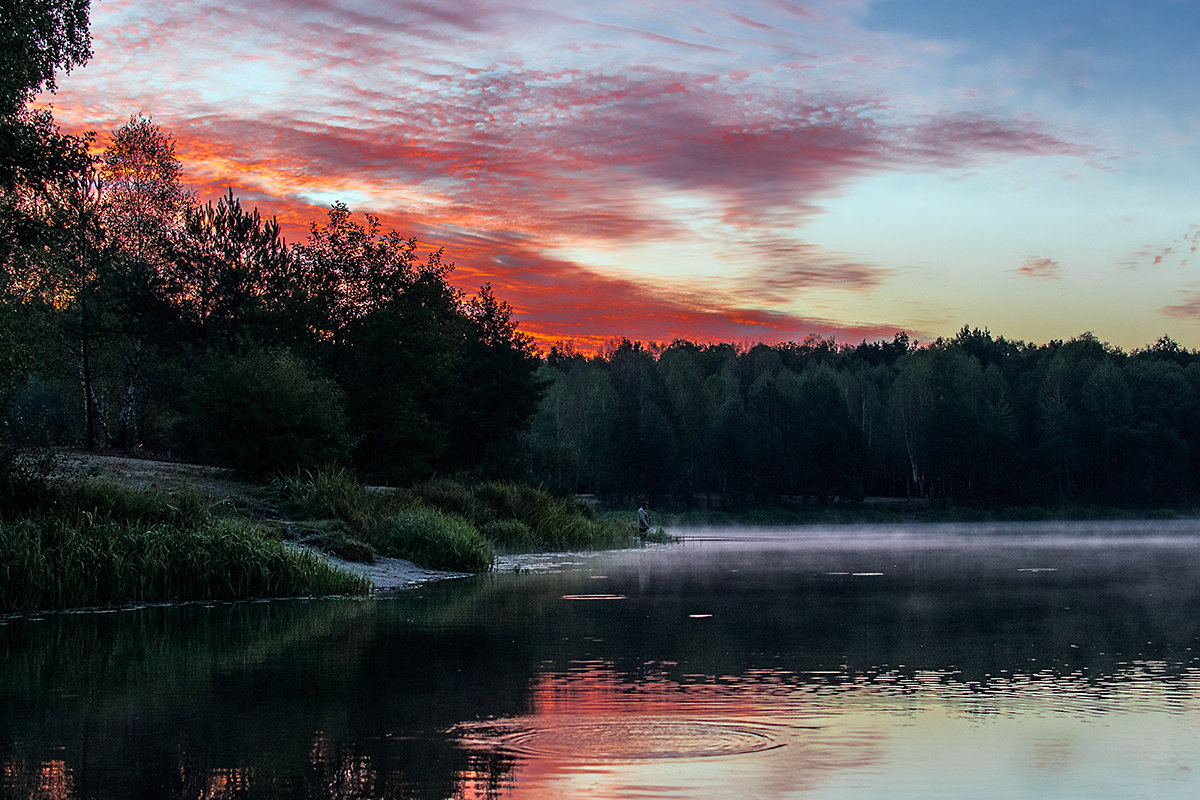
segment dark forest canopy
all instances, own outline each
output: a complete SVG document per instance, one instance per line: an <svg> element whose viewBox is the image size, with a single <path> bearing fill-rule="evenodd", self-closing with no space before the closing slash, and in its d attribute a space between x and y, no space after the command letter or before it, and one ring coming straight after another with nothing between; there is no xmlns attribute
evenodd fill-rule
<svg viewBox="0 0 1200 800"><path fill-rule="evenodd" d="M278 225L231 194L201 205L183 191L171 136L141 116L118 129L106 152L90 155L87 140L61 136L48 117L26 117L22 131L55 157L33 162L3 185L0 224L8 235L0 255L0 385L6 446L45 445L118 448L228 465L253 475L330 464L350 465L370 480L397 484L436 474L483 475L527 480L558 490L620 498L647 495L686 504L705 494L741 506L799 497L815 503L875 496L922 497L988 505L1095 503L1139 506L1192 503L1200 494L1200 356L1167 338L1128 354L1089 335L1034 346L975 328L920 346L900 332L891 340L846 345L824 338L750 347L681 341L652 346L620 339L595 356L556 346L541 356L488 285L469 297L451 286L452 265L368 216L336 203L299 244L284 244Z"/></svg>
<svg viewBox="0 0 1200 800"><path fill-rule="evenodd" d="M964 327L956 336L919 346L901 332L893 340L846 345L824 338L747 348L682 341L652 347L620 339L597 356L583 356L566 347L551 348L541 372L549 387L532 427L532 478L563 490L629 496L644 494L688 504L701 495L717 495L725 504L762 504L784 496L817 502L877 496L920 497L991 506L1077 503L1127 506L1184 505L1200 496L1200 356L1166 337L1129 354L1090 335L1036 345L995 337L987 329Z"/></svg>

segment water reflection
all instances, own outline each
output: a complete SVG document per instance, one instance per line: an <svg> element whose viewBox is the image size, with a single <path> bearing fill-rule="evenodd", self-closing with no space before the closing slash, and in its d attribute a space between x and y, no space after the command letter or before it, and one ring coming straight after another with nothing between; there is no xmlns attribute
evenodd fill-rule
<svg viewBox="0 0 1200 800"><path fill-rule="evenodd" d="M1200 768L1200 535L1190 525L1156 525L774 531L694 535L682 546L511 563L499 574L374 600L226 604L0 620L0 798L347 798L738 797L1193 797Z"/></svg>

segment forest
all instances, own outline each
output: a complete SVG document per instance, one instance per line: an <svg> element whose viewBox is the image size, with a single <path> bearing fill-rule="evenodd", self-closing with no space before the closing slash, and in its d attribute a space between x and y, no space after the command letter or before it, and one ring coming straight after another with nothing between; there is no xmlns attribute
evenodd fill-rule
<svg viewBox="0 0 1200 800"><path fill-rule="evenodd" d="M285 242L278 224L232 194L201 204L187 188L172 136L146 115L134 115L99 146L95 134L66 135L33 99L54 84L55 72L84 63L90 55L86 3L61 2L11 21L4 59L23 68L4 72L0 89L0 470L8 477L24 449L62 447L116 451L228 466L254 480L324 466L347 467L364 481L400 486L435 476L523 481L565 494L590 494L623 505L641 496L668 505L742 508L786 502L818 505L883 496L982 506L1184 506L1200 495L1200 354L1166 338L1128 353L1086 333L1066 341L1028 344L965 325L953 338L920 344L901 331L891 340L845 344L822 338L754 346L687 342L649 344L617 338L599 354L579 354L568 341L541 353L516 324L512 308L486 284L470 295L452 285L453 266L442 254L336 202L299 242Z"/></svg>
<svg viewBox="0 0 1200 800"><path fill-rule="evenodd" d="M546 356L540 375L548 386L531 429L531 479L567 491L660 498L672 505L741 509L786 502L816 505L875 497L923 498L941 503L995 508L1018 506L1180 507L1193 503L1200 488L1200 355L1164 336L1148 347L1127 353L1088 334L1040 345L1012 341L966 325L955 336L920 345L898 332L892 340L845 345L815 336L804 341L749 347L679 341L662 347L621 340L592 358L555 346Z"/></svg>

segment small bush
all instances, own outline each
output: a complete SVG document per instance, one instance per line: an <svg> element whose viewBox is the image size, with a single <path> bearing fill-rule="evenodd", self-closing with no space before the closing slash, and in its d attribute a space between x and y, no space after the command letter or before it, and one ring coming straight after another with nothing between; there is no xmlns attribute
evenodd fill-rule
<svg viewBox="0 0 1200 800"><path fill-rule="evenodd" d="M46 448L28 449L18 449L0 439L0 518L7 516L18 516L46 506L59 492L59 481L54 477L62 472L61 460L55 452Z"/></svg>
<svg viewBox="0 0 1200 800"><path fill-rule="evenodd" d="M370 527L365 538L382 555L403 558L433 569L477 572L490 570L495 556L493 546L467 521L430 509L414 509L385 517Z"/></svg>

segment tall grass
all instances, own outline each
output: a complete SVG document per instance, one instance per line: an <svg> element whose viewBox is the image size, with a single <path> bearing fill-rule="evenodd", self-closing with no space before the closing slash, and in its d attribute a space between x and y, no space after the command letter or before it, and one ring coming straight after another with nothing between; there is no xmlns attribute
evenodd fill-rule
<svg viewBox="0 0 1200 800"><path fill-rule="evenodd" d="M489 571L495 556L494 547L474 526L462 519L431 509L419 508L386 515L368 528L365 533L366 540L381 554L402 557L429 568L473 572Z"/></svg>
<svg viewBox="0 0 1200 800"><path fill-rule="evenodd" d="M404 490L382 492L368 490L342 470L329 470L301 474L274 483L280 500L295 512L315 518L332 518L343 522L352 535L362 539L381 555L407 558L425 566L466 571L480 571L488 551L523 552L605 548L630 544L637 532L631 521L597 517L590 508L572 498L559 497L537 488L515 483L489 482L471 485L448 479L431 479Z"/></svg>
<svg viewBox="0 0 1200 800"><path fill-rule="evenodd" d="M480 521L484 524L496 520L511 520L522 524L528 528L530 535L530 550L550 551L572 549L595 549L627 545L635 534L632 520L602 519L597 517L591 508L571 497L559 497L537 488L521 484L502 482L490 482L477 485L473 491L481 506L488 510L489 517Z"/></svg>
<svg viewBox="0 0 1200 800"><path fill-rule="evenodd" d="M0 525L0 610L13 611L152 602L334 594L362 594L371 588L363 579L335 569L317 555L289 549L249 523L230 519L200 528L163 523L147 527L134 524L112 523L76 525L61 519L24 520Z"/></svg>
<svg viewBox="0 0 1200 800"><path fill-rule="evenodd" d="M427 568L469 572L487 571L494 559L494 549L475 527L461 517L422 507L410 494L370 491L343 469L324 469L277 479L273 485L276 495L292 512L315 520L308 526L322 531L312 541L344 557L357 548L360 559L370 561L377 555L408 559Z"/></svg>
<svg viewBox="0 0 1200 800"><path fill-rule="evenodd" d="M57 490L42 508L19 519L0 522L0 612L152 602L334 594L360 594L371 590L367 580L336 569L316 555L287 548L258 525L221 513L218 505L194 493L141 492L102 482L87 481Z"/></svg>
<svg viewBox="0 0 1200 800"><path fill-rule="evenodd" d="M295 513L313 519L336 518L358 528L364 527L385 511L386 497L370 493L350 472L341 468L326 468L317 470L306 470L287 476L275 477L272 486L275 495Z"/></svg>

